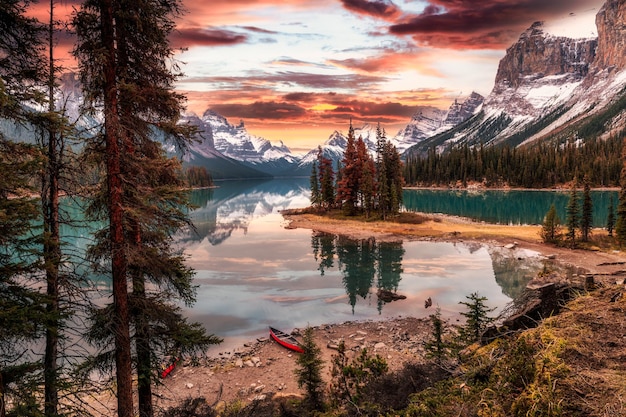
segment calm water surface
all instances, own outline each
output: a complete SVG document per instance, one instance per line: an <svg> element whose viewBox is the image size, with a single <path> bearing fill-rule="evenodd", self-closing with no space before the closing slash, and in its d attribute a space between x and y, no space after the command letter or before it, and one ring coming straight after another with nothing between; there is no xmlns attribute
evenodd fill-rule
<svg viewBox="0 0 626 417"><path fill-rule="evenodd" d="M195 282L198 286L197 303L188 312L191 319L202 322L209 332L225 338L225 343L217 349L222 350L266 334L269 325L289 330L295 327L358 320L405 316L425 317L434 312L434 308L424 309L424 300L430 296L446 317L456 317L464 306L458 304L474 291L488 298L487 305L500 308L507 304L543 266L542 262L528 253L512 253L506 250L494 251L481 245L426 242L381 243L374 240L356 241L303 229L287 229L279 210L309 206L308 179L259 182L222 182L217 189L194 191L193 198L198 208L190 214L197 230L178 237L189 259L189 265L196 270ZM378 287L404 294L407 299L386 303L379 301L376 294ZM447 212L440 205L435 211Z"/></svg>

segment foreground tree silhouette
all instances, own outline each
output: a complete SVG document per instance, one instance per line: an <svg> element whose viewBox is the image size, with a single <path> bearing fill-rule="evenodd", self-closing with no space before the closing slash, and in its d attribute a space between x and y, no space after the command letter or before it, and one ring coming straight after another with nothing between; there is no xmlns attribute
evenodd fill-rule
<svg viewBox="0 0 626 417"><path fill-rule="evenodd" d="M105 369L109 346L113 344L118 398L118 416L133 415L132 378L133 359L137 370L137 386L140 417L153 416L151 384L157 376L158 363L168 355L176 356L203 350L207 345L220 342L219 338L206 335L200 324L187 322L174 300L180 300L189 305L196 300L192 283L193 271L184 265L184 256L172 247L172 234L189 223L184 211L188 206L188 198L182 187L179 161L166 157L159 139L171 139L184 150L193 131L178 123L183 97L173 91L173 85L178 75L168 38L182 4L177 0L86 0L74 20L78 39L75 54L79 60L87 110L94 114L103 108L104 122L102 133L88 142L87 155L104 170L105 178L92 197L90 213L94 218L107 221L108 227L96 233L97 242L87 252L98 271L111 274L113 285L113 304L94 311L92 317L93 325L88 337L104 351L94 363ZM131 357L131 336L134 343L136 355Z"/></svg>
<svg viewBox="0 0 626 417"><path fill-rule="evenodd" d="M486 329L495 319L489 316L488 314L496 309L494 308L490 308L486 306L485 302L487 298L483 296L479 296L477 292L465 297L469 300L467 301L458 303L467 306L467 311L460 313L466 318L466 322L464 326L460 328L459 336L462 341L468 344L474 343L479 340L481 335Z"/></svg>
<svg viewBox="0 0 626 417"><path fill-rule="evenodd" d="M43 325L48 317L44 312L45 298L35 290L39 283L28 282L29 277L36 275L38 266L33 258L33 224L40 220L38 202L31 196L35 194L34 181L43 168L43 158L39 150L32 146L14 142L15 138L0 133L0 391L0 416L5 417L7 403L6 398L11 397L9 412L15 415L41 415L39 386L24 386L41 367L28 355L30 344L42 335ZM41 27L36 20L26 17L26 2L14 0L0 0L0 118L18 125L32 119L29 109L38 107L42 102L41 90L37 88L41 80Z"/></svg>
<svg viewBox="0 0 626 417"><path fill-rule="evenodd" d="M304 387L307 394L307 399L312 410L320 410L323 405L323 398L324 382L321 375L324 361L321 358L321 350L314 340L312 327L307 327L304 332L302 345L304 352L297 357L296 362L298 367L295 371L297 378L298 385L300 388Z"/></svg>

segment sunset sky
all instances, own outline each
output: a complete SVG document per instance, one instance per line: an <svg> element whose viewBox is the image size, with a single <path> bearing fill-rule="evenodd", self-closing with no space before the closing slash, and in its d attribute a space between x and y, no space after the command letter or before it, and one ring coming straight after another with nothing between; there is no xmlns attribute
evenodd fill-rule
<svg viewBox="0 0 626 417"><path fill-rule="evenodd" d="M605 0L263 0L183 0L188 12L178 22L178 32L172 39L173 45L188 48L177 56L185 74L177 86L188 97L188 109L200 115L208 108L215 110L234 124L244 121L249 132L273 141L281 140L295 152L309 151L324 141L336 129L346 131L351 117L355 126L380 122L390 137L406 125L419 105L431 105L446 109L455 98L463 99L474 91L486 96L492 89L498 63L507 49L534 21L544 20L553 33L579 37L596 36L594 17ZM57 7L67 8L71 4L63 3Z"/></svg>

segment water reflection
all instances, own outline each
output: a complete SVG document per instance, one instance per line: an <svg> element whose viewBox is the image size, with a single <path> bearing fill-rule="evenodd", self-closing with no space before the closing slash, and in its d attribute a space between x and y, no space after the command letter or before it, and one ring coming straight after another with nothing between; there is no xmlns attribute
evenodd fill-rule
<svg viewBox="0 0 626 417"><path fill-rule="evenodd" d="M190 214L197 230L180 237L180 244L189 258L188 265L196 270L197 304L187 312L191 320L203 323L208 331L225 338L227 344L238 344L265 334L268 325L286 329L352 320L405 316L426 317L433 311L424 309L424 300L430 297L446 316L458 314L462 307L457 303L476 290L488 299L490 306L502 308L543 265L530 259L510 260L525 257L502 250L493 252L490 248L477 244L434 242L380 242L374 239L354 240L331 234L324 234L302 229L287 229L279 210L304 207L309 204L308 178L299 180L282 180L247 182L223 182L217 189L193 191L193 201L199 208ZM405 295L407 299L386 303L377 298L379 288Z"/></svg>
<svg viewBox="0 0 626 417"><path fill-rule="evenodd" d="M308 180L296 178L277 181L265 180L231 181L218 182L216 188L196 190L191 194L191 203L197 208L192 211L190 215L195 231L182 238L185 242L196 241L201 241L206 238L213 246L219 245L232 236L233 232L240 231L246 234L250 223L253 219L269 215L274 211L292 207L296 203L303 207L309 204L308 195Z"/></svg>
<svg viewBox="0 0 626 417"><path fill-rule="evenodd" d="M368 298L374 286L379 290L396 292L401 279L402 267L402 259L405 252L401 242L378 242L373 238L362 240L354 240L346 237L323 233L313 232L311 242L314 259L319 264L318 269L323 277L326 270L334 266L334 259L336 255L339 269L342 275L342 282L348 296L348 300L354 314L355 306L359 297L364 300ZM377 297L377 309L380 314L384 304L388 303L382 297Z"/></svg>

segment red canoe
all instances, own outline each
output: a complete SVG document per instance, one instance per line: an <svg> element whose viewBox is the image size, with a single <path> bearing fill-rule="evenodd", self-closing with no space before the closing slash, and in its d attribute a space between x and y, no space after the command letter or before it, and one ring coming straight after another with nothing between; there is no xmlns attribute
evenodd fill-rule
<svg viewBox="0 0 626 417"><path fill-rule="evenodd" d="M281 345L289 349L299 353L303 353L304 351L299 342L292 335L279 330L269 326L270 337L274 340Z"/></svg>
<svg viewBox="0 0 626 417"><path fill-rule="evenodd" d="M178 358L174 358L172 362L166 367L164 366L161 373L161 378L163 379L167 377L175 368L177 364L178 360Z"/></svg>

